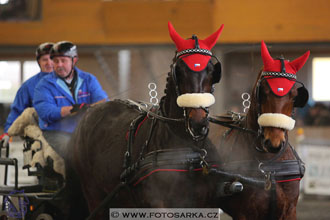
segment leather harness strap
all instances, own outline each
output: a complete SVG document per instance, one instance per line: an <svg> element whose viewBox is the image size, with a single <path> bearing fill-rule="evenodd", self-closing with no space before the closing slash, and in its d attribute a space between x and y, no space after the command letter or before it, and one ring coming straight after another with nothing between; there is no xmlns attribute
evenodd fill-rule
<svg viewBox="0 0 330 220"><path fill-rule="evenodd" d="M271 186L270 193L270 197L269 210L270 208L269 214L269 218L270 220L274 220L278 219L276 215L277 215L277 208L278 208L277 204L277 200L276 185L275 175L271 174L270 175Z"/></svg>
<svg viewBox="0 0 330 220"><path fill-rule="evenodd" d="M133 164L131 160L132 146L137 128L142 121L152 112L152 116L156 115L161 117L153 117L153 119L159 119L164 120L164 118L151 110L146 110L146 107L142 109L143 106L140 104L136 107L140 110L141 114L131 123L128 136L127 150L125 154L124 170L120 176L121 182L115 188L92 213L88 219L92 219L102 208L109 204L120 190L126 187L133 197L130 185L136 186L152 174L158 172L198 172L203 171L203 174L216 175L220 176L225 179L234 179L253 186L260 187L264 187L267 183L264 174L268 172L271 183L271 198L270 207L272 211L270 213L276 213L277 206L276 189L276 182L282 182L299 180L303 177L305 170L304 164L290 144L288 142L297 160L276 161L272 158L269 163L263 162L261 167L260 162L255 160L230 162L225 164L216 164L222 162L218 160L211 161L206 155L202 155L203 150L198 151L193 147L178 149L167 149L154 151L144 155L144 149L147 148L151 138L154 125L157 120L153 120L149 133L148 138L144 145L142 146L139 159ZM238 163L245 164L249 166L239 166L243 167L255 167L252 171L254 177L245 176L241 174L231 173L237 171L234 167ZM226 122L233 129L240 128L235 124ZM243 171L250 174L251 170L247 169ZM207 172L204 172L205 164L207 164ZM129 100L130 105L136 105ZM240 129L248 132L251 130L246 130ZM273 216L276 214L270 214Z"/></svg>
<svg viewBox="0 0 330 220"><path fill-rule="evenodd" d="M275 182L274 183L293 181L299 180L303 177L305 169L303 163L299 160L276 161L268 164L264 162L261 167L259 162L254 160L232 162L230 163L219 163L219 161L210 161L207 156L205 159L209 165L209 169L213 169L212 173L216 173L226 178L233 179L237 178L239 174L241 176L237 179L243 179L245 183L253 186L255 182L263 184L255 184L264 186L266 183L265 174L270 174L269 179L273 178ZM201 160L202 155L198 152L196 152L189 148L184 148L182 149L169 150L171 149L149 152L135 167L136 172L130 181L135 186L154 173L159 172L177 172L202 171ZM237 166L242 167L237 174Z"/></svg>

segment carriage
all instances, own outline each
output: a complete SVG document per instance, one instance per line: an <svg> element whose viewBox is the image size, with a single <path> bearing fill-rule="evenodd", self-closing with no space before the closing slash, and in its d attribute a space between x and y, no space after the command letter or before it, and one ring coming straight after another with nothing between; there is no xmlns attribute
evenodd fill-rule
<svg viewBox="0 0 330 220"><path fill-rule="evenodd" d="M10 131L15 136L20 136L23 140L23 144L22 148L24 157L24 163L22 168L26 171L28 176L37 178L37 184L23 186L19 186L19 180L18 169L20 169L17 157L12 159L9 155L9 144L6 146L0 146L0 165L4 167L4 173L3 186L0 187L0 194L2 197L2 205L0 215L1 219L33 219L44 220L61 219L63 214L62 208L60 204L63 197L61 193L64 188L64 182L62 176L54 170L54 157L49 157L49 155L43 158L47 146L36 135L34 128L35 123L30 124L22 123L22 120L29 116L30 120L26 121L35 122L32 116L36 113L31 109L27 109L14 123ZM14 185L9 185L9 168L11 165L14 169ZM16 127L16 132L12 129ZM34 135L30 132L34 130Z"/></svg>
<svg viewBox="0 0 330 220"><path fill-rule="evenodd" d="M3 184L0 188L0 195L3 197L0 215L0 219L15 219L19 218L24 219L53 220L55 216L61 216L61 211L56 203L61 199L59 195L62 186L57 179L50 178L51 173L54 172L50 167L43 167L37 166L36 170L30 170L30 168L26 168L28 176L36 176L38 179L38 184L26 186L18 186L18 163L16 158L8 158L9 147L7 145L4 150L5 157L1 157L0 164L5 166L4 180ZM15 179L14 182L14 186L8 186L8 166L13 166ZM25 146L29 146L31 143L30 139L24 140Z"/></svg>

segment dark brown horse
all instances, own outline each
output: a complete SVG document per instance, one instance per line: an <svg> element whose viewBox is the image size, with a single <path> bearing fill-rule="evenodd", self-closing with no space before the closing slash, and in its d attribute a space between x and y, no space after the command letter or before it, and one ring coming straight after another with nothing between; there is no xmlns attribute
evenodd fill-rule
<svg viewBox="0 0 330 220"><path fill-rule="evenodd" d="M190 176L191 173L197 171L206 154L204 148L208 131L208 107L215 101L212 94L214 84L220 81L221 68L220 63L213 64L211 58L213 56L210 50L215 44L223 27L204 40L199 40L195 35L190 39L185 40L180 37L169 22L170 35L176 44L178 50L174 62L168 75L165 95L161 100L159 107L148 107L143 104L128 100L116 100L95 106L87 111L77 128L72 140L71 146L73 165L81 180L83 190L90 211L96 210L93 215L98 212L98 218L108 215L108 207L200 207L200 202L205 203L209 195L203 192L207 189L205 183L201 186L202 181Z"/></svg>
<svg viewBox="0 0 330 220"><path fill-rule="evenodd" d="M291 62L287 61L282 58L276 60L270 56L265 44L262 41L262 56L265 68L259 74L252 93L251 105L247 114L243 120L230 121L216 120L215 122L232 127L227 129L218 125L211 125L209 137L218 148L218 154L220 158L220 164L217 172L222 178L223 185L218 189L219 199L219 206L235 220L241 220L296 219L296 209L299 193L299 183L304 171L303 163L288 142L288 131L294 127L294 121L291 117L294 107L303 107L308 99L308 93L304 86L296 80L296 72L305 64L310 52ZM232 193L230 187L240 186L235 181L242 182L244 191L237 193Z"/></svg>

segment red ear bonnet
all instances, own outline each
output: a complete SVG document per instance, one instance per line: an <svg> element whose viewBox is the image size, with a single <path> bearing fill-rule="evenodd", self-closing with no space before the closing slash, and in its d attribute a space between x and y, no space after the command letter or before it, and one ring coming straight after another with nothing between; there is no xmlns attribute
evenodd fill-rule
<svg viewBox="0 0 330 220"><path fill-rule="evenodd" d="M293 86L295 82L295 80L290 80L284 77L272 78L271 77L273 76L265 76L266 80L271 88L274 94L278 95L279 96L283 96L287 94L291 89ZM282 65L280 60L274 59L271 57L268 51L266 44L262 40L261 47L261 54L264 65L263 73L264 72L273 72L280 73L282 70ZM292 61L284 60L285 69L285 73L296 75L297 71L302 68L302 67L305 63L309 57L310 51L307 51L305 54L298 58ZM267 79L267 78L271 78L272 79Z"/></svg>
<svg viewBox="0 0 330 220"><path fill-rule="evenodd" d="M194 54L186 55L182 55L182 59L188 66L191 70L196 71L201 71L205 69L208 63L212 56L196 53L192 53ZM174 43L176 44L177 52L180 52L189 49L194 49L195 47L195 40L193 39L183 39L175 30L171 22L168 22L168 25L169 33ZM223 24L217 31L205 39L203 40L198 39L198 42L201 49L205 49L210 51L213 48L217 41L222 31L223 27Z"/></svg>

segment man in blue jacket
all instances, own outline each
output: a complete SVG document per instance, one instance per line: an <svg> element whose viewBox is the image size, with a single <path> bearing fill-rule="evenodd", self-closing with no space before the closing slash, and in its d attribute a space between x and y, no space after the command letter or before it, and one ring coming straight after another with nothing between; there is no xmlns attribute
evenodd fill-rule
<svg viewBox="0 0 330 220"><path fill-rule="evenodd" d="M78 122L78 117L73 116L73 113L88 105L107 101L108 97L106 93L102 88L96 77L91 74L78 69L76 66L78 59L77 46L68 41L62 41L55 44L51 51L51 58L54 64L54 72L45 77L40 81L35 89L34 100L34 105L39 117L39 125L46 139L49 143L60 155L65 156L66 146L71 134L74 130Z"/></svg>
<svg viewBox="0 0 330 220"><path fill-rule="evenodd" d="M42 78L48 74L53 71L53 63L50 57L50 51L54 43L47 42L39 45L36 50L36 59L39 65L41 72L40 72L24 82L17 92L9 114L4 127L4 134L0 138L4 147L8 144L9 139L8 132L7 134L9 128L19 115L23 112L25 108L33 107L34 90L37 84Z"/></svg>

